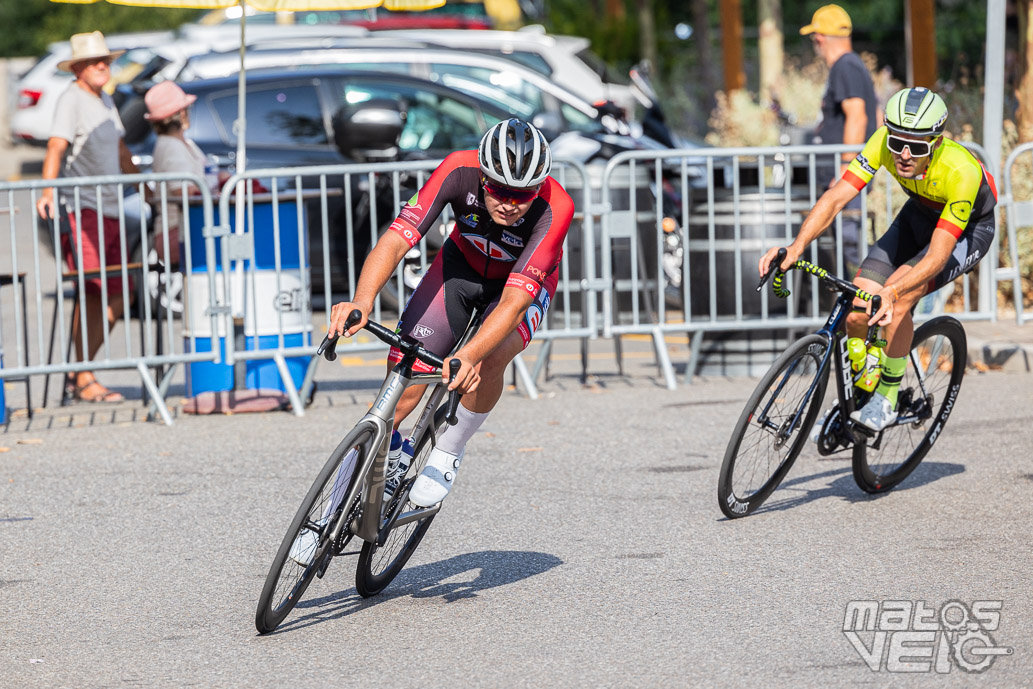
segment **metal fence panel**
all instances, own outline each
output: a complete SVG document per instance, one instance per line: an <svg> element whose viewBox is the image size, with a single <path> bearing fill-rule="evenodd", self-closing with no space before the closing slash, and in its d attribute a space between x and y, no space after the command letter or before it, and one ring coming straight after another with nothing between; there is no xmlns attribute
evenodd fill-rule
<svg viewBox="0 0 1033 689"><path fill-rule="evenodd" d="M167 232L156 246L148 230L152 204L167 224L169 209L177 204L182 212L189 204L186 185L196 186L200 197L203 222L211 224L211 196L202 179L192 175L170 173L22 181L0 183L0 199L7 201L9 254L0 258L0 274L10 274L12 290L0 290L0 307L11 316L6 341L12 343L0 372L2 379L39 375L47 376L93 370L136 369L156 411L167 424L173 422L163 399L177 364L218 361L218 352L200 352L190 345L189 326L184 337L181 314L192 324L207 320L214 329L218 313L207 302L198 310L178 314L177 269L157 256L170 257L172 246ZM117 238L109 236L113 228L97 223L100 246L113 242L118 260L112 260L101 250L97 270L83 268L83 235L72 230L82 226L85 200L100 217L111 217L117 226ZM91 278L99 281L99 314L119 306L123 294L131 294L123 336L118 338L106 319L83 318L77 343L71 340L72 318L96 303L87 290ZM44 221L36 216L36 204L43 190L53 187L60 198L57 217ZM73 344L88 352L100 328L97 354L79 362L69 355ZM117 208L104 208L101 191L114 186L118 196ZM198 249L201 255L214 256L215 243L208 241ZM192 255L188 231L184 267L190 271ZM129 324L129 316L140 324L139 335ZM66 304L66 289L72 292L73 302ZM44 406L49 386L44 385Z"/></svg>

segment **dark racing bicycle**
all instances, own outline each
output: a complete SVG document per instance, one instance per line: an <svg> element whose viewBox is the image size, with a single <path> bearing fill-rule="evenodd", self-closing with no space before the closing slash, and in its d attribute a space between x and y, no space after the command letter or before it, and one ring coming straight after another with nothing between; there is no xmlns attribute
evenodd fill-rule
<svg viewBox="0 0 1033 689"><path fill-rule="evenodd" d="M743 517L757 510L778 486L801 451L818 416L831 372L835 371L837 401L817 434L817 450L822 457L852 448L853 477L861 489L872 494L890 490L911 474L936 442L953 409L961 384L967 360L966 334L959 321L946 315L924 322L915 331L898 397L896 421L878 433L850 420L850 413L864 405L871 394L855 386L846 344L845 322L855 299L872 302L872 312L879 310L879 297L868 294L852 284L807 261L799 260L790 267L810 273L840 293L823 328L792 343L766 372L749 399L730 438L719 477L718 498L721 511L729 518ZM782 249L758 287L758 292L771 275L775 295L785 299L791 292L784 286L786 273L779 268L786 255ZM875 344L878 326L869 327L864 346Z"/></svg>

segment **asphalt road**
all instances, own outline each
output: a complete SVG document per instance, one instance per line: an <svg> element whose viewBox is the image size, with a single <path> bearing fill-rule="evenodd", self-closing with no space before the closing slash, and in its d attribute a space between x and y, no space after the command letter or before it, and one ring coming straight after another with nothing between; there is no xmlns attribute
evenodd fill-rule
<svg viewBox="0 0 1033 689"><path fill-rule="evenodd" d="M303 419L285 413L179 418L172 428L140 422L138 408L84 409L67 419L9 426L0 441L0 577L0 687L216 686L627 687L1028 686L1033 675L1033 585L1029 576L1033 481L1030 377L996 372L968 375L951 422L930 456L900 489L873 499L854 486L848 458L820 459L809 448L761 513L730 523L716 505L716 481L728 434L755 380L706 380L668 392L644 360L626 377L602 376L587 388L562 375L543 385L543 398L534 402L509 392L470 447L455 489L410 564L382 595L365 601L353 589L354 558L339 558L275 634L259 638L253 627L255 605L272 555L300 499L338 437L363 413L373 393L361 383L322 391ZM854 600L921 602L936 613L947 602L1003 601L992 642L1011 651L978 675L964 672L944 657L923 672L888 672L912 637L885 635L887 654L872 672L843 632L846 607ZM942 633L912 644L931 661ZM866 646L880 637L863 631Z"/></svg>

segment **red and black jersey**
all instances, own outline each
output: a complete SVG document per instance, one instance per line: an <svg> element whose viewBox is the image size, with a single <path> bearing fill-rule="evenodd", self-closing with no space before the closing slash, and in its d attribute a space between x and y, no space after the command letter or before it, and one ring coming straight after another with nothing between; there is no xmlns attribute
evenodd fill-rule
<svg viewBox="0 0 1033 689"><path fill-rule="evenodd" d="M518 287L536 296L546 277L557 267L562 255L562 248L574 211L573 201L558 182L551 177L546 179L527 213L512 226L497 225L490 217L485 202L476 150L452 153L434 171L427 182L400 212L390 227L413 247L434 224L446 205L450 204L456 221L449 237L461 251L469 265L479 274L488 279L508 278L505 285Z"/></svg>

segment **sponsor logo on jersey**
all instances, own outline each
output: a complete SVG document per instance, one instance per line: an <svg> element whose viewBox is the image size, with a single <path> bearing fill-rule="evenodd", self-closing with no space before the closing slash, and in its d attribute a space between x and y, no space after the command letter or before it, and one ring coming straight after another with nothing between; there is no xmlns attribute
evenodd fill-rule
<svg viewBox="0 0 1033 689"><path fill-rule="evenodd" d="M417 213L411 208L407 206L402 209L398 217L414 226L418 226L422 220L422 215Z"/></svg>
<svg viewBox="0 0 1033 689"><path fill-rule="evenodd" d="M483 202L478 199L477 195L468 191L466 199L466 205L469 206L479 208L486 208Z"/></svg>
<svg viewBox="0 0 1033 689"><path fill-rule="evenodd" d="M403 236L413 245L418 239L416 232L406 223L400 219L396 219L389 228L399 233Z"/></svg>
<svg viewBox="0 0 1033 689"><path fill-rule="evenodd" d="M541 293L541 305L543 310L546 311L550 308L551 298L547 291L543 289Z"/></svg>
<svg viewBox="0 0 1033 689"><path fill-rule="evenodd" d="M873 175L877 172L872 166L866 157L860 154L857 155L856 160L862 168L865 171Z"/></svg>
<svg viewBox="0 0 1033 689"><path fill-rule="evenodd" d="M484 236L470 233L462 233L462 236L467 240L481 252L489 257L489 258L506 262L514 262L516 257L499 245Z"/></svg>
<svg viewBox="0 0 1033 689"><path fill-rule="evenodd" d="M546 277L546 273L542 271L535 266L531 265L527 265L525 270L543 281Z"/></svg>
<svg viewBox="0 0 1033 689"><path fill-rule="evenodd" d="M964 226L969 220L972 208L972 203L966 200L952 202L949 207L952 215Z"/></svg>
<svg viewBox="0 0 1033 689"><path fill-rule="evenodd" d="M522 217L518 219L512 224L512 227L517 227L523 224L526 218L527 217Z"/></svg>
<svg viewBox="0 0 1033 689"><path fill-rule="evenodd" d="M421 340L425 339L433 335L435 331L431 328L422 324L417 324L412 331L414 337Z"/></svg>
<svg viewBox="0 0 1033 689"><path fill-rule="evenodd" d="M480 221L478 214L470 213L459 217L459 221L468 226L473 227L477 227Z"/></svg>
<svg viewBox="0 0 1033 689"><path fill-rule="evenodd" d="M408 205L412 206L416 205L416 202L418 198L418 192L414 193L412 197L408 200Z"/></svg>
<svg viewBox="0 0 1033 689"><path fill-rule="evenodd" d="M527 310L525 320L531 333L535 333L544 319L544 310L537 304L532 303L532 304Z"/></svg>
<svg viewBox="0 0 1033 689"><path fill-rule="evenodd" d="M520 248L524 247L524 241L519 237L509 232L504 230L501 236L501 241L507 244Z"/></svg>

